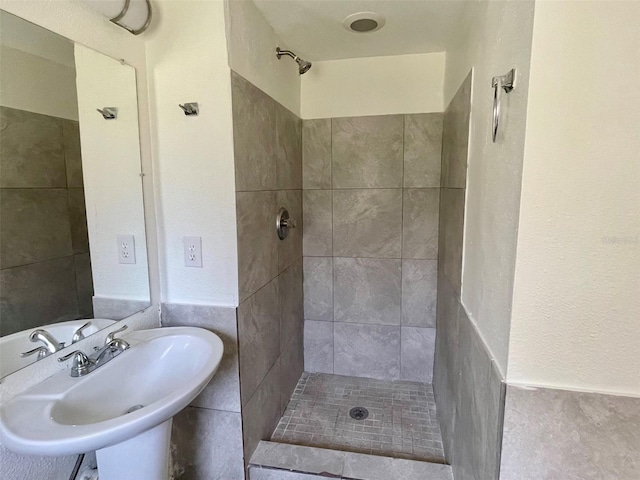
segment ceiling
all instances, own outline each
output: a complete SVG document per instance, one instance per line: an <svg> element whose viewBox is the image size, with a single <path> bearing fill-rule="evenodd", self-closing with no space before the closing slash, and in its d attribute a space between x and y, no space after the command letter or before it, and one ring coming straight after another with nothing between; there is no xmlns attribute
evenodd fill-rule
<svg viewBox="0 0 640 480"><path fill-rule="evenodd" d="M468 2L461 0L253 0L287 47L294 50L307 60L316 61L376 56L439 52L447 50L457 30L457 26ZM357 33L346 30L342 22L348 15L363 11L376 12L386 19L385 26L376 32Z"/></svg>

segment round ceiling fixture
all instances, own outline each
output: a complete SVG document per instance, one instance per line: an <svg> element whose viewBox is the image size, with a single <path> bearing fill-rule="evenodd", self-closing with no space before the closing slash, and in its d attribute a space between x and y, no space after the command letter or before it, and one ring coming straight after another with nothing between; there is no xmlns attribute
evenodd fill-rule
<svg viewBox="0 0 640 480"><path fill-rule="evenodd" d="M358 33L367 33L376 31L382 28L385 23L385 19L380 15L373 12L359 12L347 16L343 22L345 28L350 31Z"/></svg>

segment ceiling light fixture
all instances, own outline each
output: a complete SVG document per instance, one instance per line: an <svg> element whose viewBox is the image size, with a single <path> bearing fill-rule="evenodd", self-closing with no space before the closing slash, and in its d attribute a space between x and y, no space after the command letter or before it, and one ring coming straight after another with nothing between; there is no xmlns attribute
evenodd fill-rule
<svg viewBox="0 0 640 480"><path fill-rule="evenodd" d="M379 30L385 25L385 18L375 12L359 12L349 15L344 19L343 24L347 30L358 33L367 33Z"/></svg>

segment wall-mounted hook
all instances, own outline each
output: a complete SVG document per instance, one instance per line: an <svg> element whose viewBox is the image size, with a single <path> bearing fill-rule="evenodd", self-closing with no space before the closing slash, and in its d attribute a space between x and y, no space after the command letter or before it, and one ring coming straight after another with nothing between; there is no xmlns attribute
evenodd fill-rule
<svg viewBox="0 0 640 480"><path fill-rule="evenodd" d="M506 93L510 93L515 87L515 69L511 69L507 74L500 76L492 77L492 88L494 89L493 112L493 120L492 137L494 144L496 141L499 124L501 105L501 89Z"/></svg>
<svg viewBox="0 0 640 480"><path fill-rule="evenodd" d="M105 120L108 120L117 119L117 115L118 109L115 107L103 107L103 109L97 109L98 112L102 115Z"/></svg>
<svg viewBox="0 0 640 480"><path fill-rule="evenodd" d="M195 115L196 117L199 113L199 106L197 102L190 102L192 103L179 104L179 107L184 111L185 115L190 116Z"/></svg>

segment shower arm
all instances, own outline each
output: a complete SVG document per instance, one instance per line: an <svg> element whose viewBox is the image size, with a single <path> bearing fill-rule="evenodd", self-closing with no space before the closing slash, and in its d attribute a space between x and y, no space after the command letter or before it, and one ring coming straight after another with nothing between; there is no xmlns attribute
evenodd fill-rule
<svg viewBox="0 0 640 480"><path fill-rule="evenodd" d="M278 47L277 49L276 47L276 55L279 60L282 55L287 55L296 60L299 58L296 54L289 50L282 50Z"/></svg>

